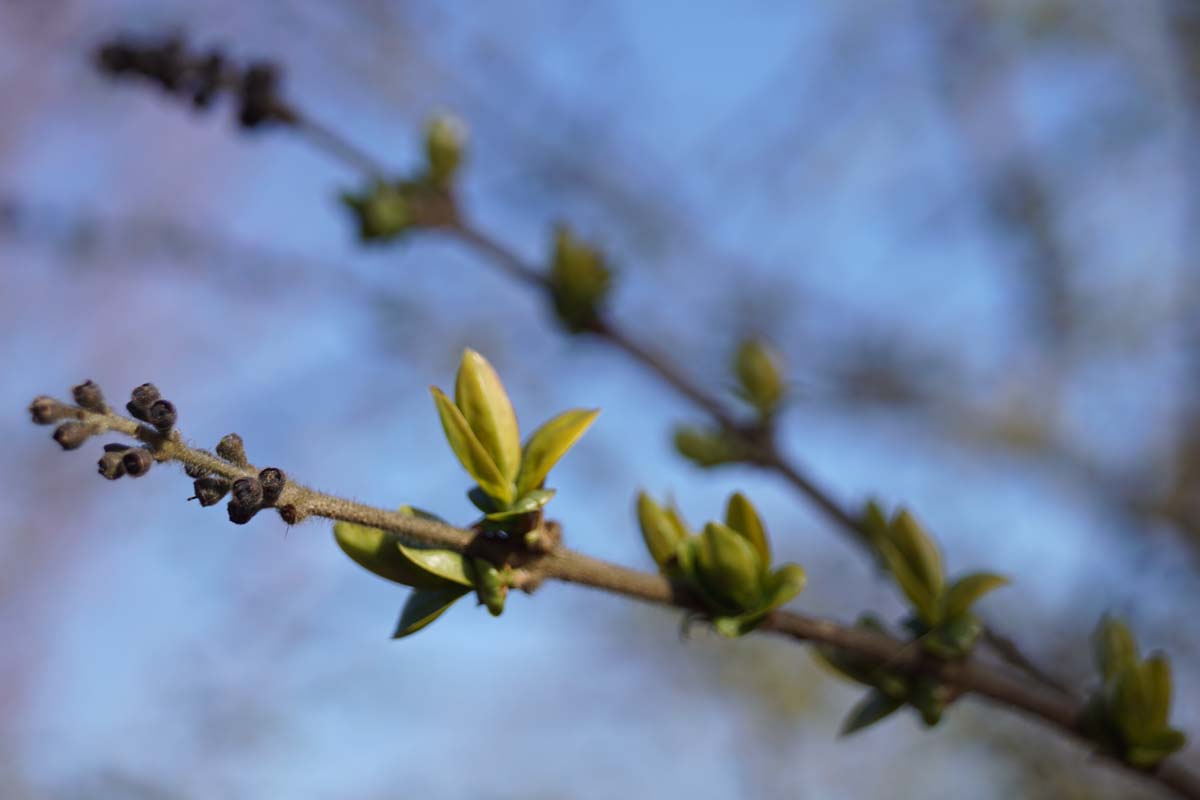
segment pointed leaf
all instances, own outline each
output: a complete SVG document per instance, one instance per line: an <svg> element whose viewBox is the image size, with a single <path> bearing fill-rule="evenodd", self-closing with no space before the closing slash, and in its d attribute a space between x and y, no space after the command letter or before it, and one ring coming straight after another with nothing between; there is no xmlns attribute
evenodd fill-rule
<svg viewBox="0 0 1200 800"><path fill-rule="evenodd" d="M466 470L478 483L485 492L506 506L513 501L513 488L511 482L506 481L491 457L475 435L461 412L439 388L430 387L449 444Z"/></svg>
<svg viewBox="0 0 1200 800"><path fill-rule="evenodd" d="M421 589L434 589L446 586L446 580L436 573L432 573L410 559L396 537L380 529L344 522L334 524L334 536L340 548L353 560L361 566L388 580Z"/></svg>
<svg viewBox="0 0 1200 800"><path fill-rule="evenodd" d="M754 506L744 494L737 492L729 498L726 511L726 525L746 538L753 544L761 557L764 566L769 565L771 559L765 528Z"/></svg>
<svg viewBox="0 0 1200 800"><path fill-rule="evenodd" d="M695 575L705 594L716 603L716 611L744 612L756 608L763 594L762 564L757 552L745 538L721 523L711 522L706 525L695 552Z"/></svg>
<svg viewBox="0 0 1200 800"><path fill-rule="evenodd" d="M465 349L456 379L455 402L471 429L507 482L515 481L520 464L521 452L518 424L511 402L499 377L489 362L473 349Z"/></svg>
<svg viewBox="0 0 1200 800"><path fill-rule="evenodd" d="M448 586L440 589L424 590L414 590L409 596L403 608L392 638L396 639L406 637L426 627L444 613L457 600L468 593L469 589L457 586Z"/></svg>
<svg viewBox="0 0 1200 800"><path fill-rule="evenodd" d="M945 617L949 619L956 617L969 610L974 603L985 594L1010 583L1006 577L992 573L980 572L970 574L956 581L945 594L944 607Z"/></svg>
<svg viewBox="0 0 1200 800"><path fill-rule="evenodd" d="M566 453L591 425L599 413L599 409L591 410L574 409L563 413L550 420L533 433L523 449L517 484L517 494L522 495L540 486L555 463Z"/></svg>
<svg viewBox="0 0 1200 800"><path fill-rule="evenodd" d="M1183 748L1186 743L1186 735L1177 729L1167 728L1157 732L1144 743L1127 749L1126 760L1134 766L1145 769L1153 767L1173 753Z"/></svg>
<svg viewBox="0 0 1200 800"><path fill-rule="evenodd" d="M940 554L935 544L911 514L906 510L901 510L891 523L891 540L907 562L910 570L916 578L922 582L930 594L937 599L943 591L943 575Z"/></svg>
<svg viewBox="0 0 1200 800"><path fill-rule="evenodd" d="M676 547L681 539L678 530L665 511L644 492L640 492L637 499L636 507L638 520L645 544L655 562L661 569L665 569L674 562Z"/></svg>
<svg viewBox="0 0 1200 800"><path fill-rule="evenodd" d="M838 736L845 737L864 729L886 718L904 705L903 701L892 698L874 689L863 697L847 716L843 722Z"/></svg>
<svg viewBox="0 0 1200 800"><path fill-rule="evenodd" d="M1154 729L1166 728L1169 718L1172 690L1172 679L1170 663L1163 653L1154 653L1141 664L1142 681L1146 688L1150 717L1150 726Z"/></svg>
<svg viewBox="0 0 1200 800"><path fill-rule="evenodd" d="M1115 618L1105 615L1101 620L1092 636L1093 655L1098 669L1106 680L1112 678L1122 669L1136 663L1138 653L1137 646L1132 634L1126 625Z"/></svg>
<svg viewBox="0 0 1200 800"><path fill-rule="evenodd" d="M408 546L397 542L398 550L411 562L426 572L456 584L472 587L473 581L469 567L463 555L457 552L448 550Z"/></svg>
<svg viewBox="0 0 1200 800"><path fill-rule="evenodd" d="M878 544L878 548L888 569L922 621L929 627L935 627L940 621L941 607L936 596L931 593L925 583L911 569L908 562L900 553L890 540L881 540Z"/></svg>
<svg viewBox="0 0 1200 800"><path fill-rule="evenodd" d="M787 563L775 570L767 579L766 600L766 609L773 610L780 607L798 595L806 585L807 578L805 570L799 564Z"/></svg>

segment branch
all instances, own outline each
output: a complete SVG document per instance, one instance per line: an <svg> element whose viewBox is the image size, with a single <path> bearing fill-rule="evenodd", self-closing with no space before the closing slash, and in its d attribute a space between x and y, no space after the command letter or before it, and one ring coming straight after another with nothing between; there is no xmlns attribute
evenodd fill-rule
<svg viewBox="0 0 1200 800"><path fill-rule="evenodd" d="M93 436L115 431L143 445L129 450L122 445L106 445L99 471L112 479L111 457L120 454L123 463L142 465L127 473L137 477L148 472L150 463L176 462L199 481L215 478L234 484L230 520L244 524L250 517L235 514L238 481L256 481L272 470L283 480L262 507L273 507L289 526L313 517L361 524L381 529L405 544L428 546L497 559L506 545L487 538L479 532L368 505L312 489L284 477L278 468L258 469L247 460L238 435L230 434L217 446L217 454L190 446L175 427L175 408L148 383L136 389L128 410L143 421L115 413L104 401L97 386L89 381L75 388L76 406L45 396L35 399L30 407L35 423L60 423L54 437L64 449L77 449ZM942 661L894 637L795 612L775 611L757 629L799 642L825 645L860 656L891 670L929 676L954 689L956 696L974 694L996 706L1021 713L1084 743L1091 743L1079 723L1084 708L1060 693L1020 682L1011 671L989 665L974 656L958 661ZM531 593L544 580L558 580L657 605L693 612L704 612L685 589L662 576L613 564L559 546L547 553L526 553L520 564L518 586ZM1152 770L1140 770L1114 758L1105 760L1173 791L1179 796L1200 800L1200 778L1173 761L1167 759Z"/></svg>

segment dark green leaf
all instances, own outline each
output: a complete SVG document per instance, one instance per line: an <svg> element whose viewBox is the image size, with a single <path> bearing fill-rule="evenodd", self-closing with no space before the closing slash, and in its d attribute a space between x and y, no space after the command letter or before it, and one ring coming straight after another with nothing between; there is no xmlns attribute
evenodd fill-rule
<svg viewBox="0 0 1200 800"><path fill-rule="evenodd" d="M409 596L403 608L392 638L402 638L417 632L431 623L447 610L454 602L467 593L469 589L457 586L448 586L440 589L424 590L414 590Z"/></svg>

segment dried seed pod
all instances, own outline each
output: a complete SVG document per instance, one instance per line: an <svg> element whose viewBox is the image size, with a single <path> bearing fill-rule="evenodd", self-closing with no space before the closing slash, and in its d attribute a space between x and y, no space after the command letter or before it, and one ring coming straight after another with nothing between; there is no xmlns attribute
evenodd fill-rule
<svg viewBox="0 0 1200 800"><path fill-rule="evenodd" d="M122 463L127 474L132 477L139 477L147 473L153 464L153 458L150 452L144 448L131 448L125 452L122 459Z"/></svg>
<svg viewBox="0 0 1200 800"><path fill-rule="evenodd" d="M97 413L105 413L108 409L99 386L90 379L72 388L72 394L77 405L89 411Z"/></svg>
<svg viewBox="0 0 1200 800"><path fill-rule="evenodd" d="M148 421L149 408L162 397L159 391L152 383L144 383L133 390L131 394L131 400L126 404L126 408L130 415L142 421Z"/></svg>
<svg viewBox="0 0 1200 800"><path fill-rule="evenodd" d="M153 425L160 433L167 434L174 426L177 419L177 413L173 403L164 399L158 399L150 406L147 412L146 421Z"/></svg>
<svg viewBox="0 0 1200 800"><path fill-rule="evenodd" d="M262 489L262 500L264 505L271 506L279 499L286 482L286 477L283 471L274 467L269 467L260 471L258 479Z"/></svg>
<svg viewBox="0 0 1200 800"><path fill-rule="evenodd" d="M238 466L244 466L248 463L242 438L237 433L230 433L223 437L216 446L216 454L223 459Z"/></svg>
<svg viewBox="0 0 1200 800"><path fill-rule="evenodd" d="M232 502L245 507L256 509L262 505L263 499L263 486L256 477L244 477L234 481L232 485Z"/></svg>
<svg viewBox="0 0 1200 800"><path fill-rule="evenodd" d="M239 503L235 500L228 503L227 510L230 521L239 525L248 523L258 511L258 506L246 506Z"/></svg>
<svg viewBox="0 0 1200 800"><path fill-rule="evenodd" d="M33 400L29 407L33 423L42 425L50 424L70 416L72 411L62 403L50 397L40 396Z"/></svg>
<svg viewBox="0 0 1200 800"><path fill-rule="evenodd" d="M104 445L104 452L109 453L123 453L131 448L130 446L122 443L109 443Z"/></svg>
<svg viewBox="0 0 1200 800"><path fill-rule="evenodd" d="M197 479L194 483L194 498L188 499L197 499L202 507L206 507L218 503L228 492L230 488L230 482L223 478L212 476Z"/></svg>
<svg viewBox="0 0 1200 800"><path fill-rule="evenodd" d="M125 473L125 469L123 463L123 453L112 451L106 451L98 461L98 472L104 477L110 480L114 480L122 477Z"/></svg>
<svg viewBox="0 0 1200 800"><path fill-rule="evenodd" d="M90 427L82 423L74 421L62 423L55 431L52 438L65 450L73 450L78 448L94 433Z"/></svg>

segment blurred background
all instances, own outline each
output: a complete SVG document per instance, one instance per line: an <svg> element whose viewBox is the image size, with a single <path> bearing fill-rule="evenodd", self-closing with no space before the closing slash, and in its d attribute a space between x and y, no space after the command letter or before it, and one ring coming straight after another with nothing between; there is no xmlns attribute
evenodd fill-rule
<svg viewBox="0 0 1200 800"><path fill-rule="evenodd" d="M498 621L465 602L412 640L388 641L406 591L364 572L339 552L325 523L287 528L271 513L235 528L220 507L199 510L181 473L108 483L95 476L95 446L64 455L26 416L29 399L93 377L114 399L148 379L179 405L182 431L200 447L240 431L253 461L279 465L305 483L382 506L412 503L469 523L468 482L443 440L426 386L450 384L461 348L478 347L502 373L526 431L566 406L603 406L604 415L554 474L568 544L590 554L649 569L631 510L636 489L673 494L693 524L718 515L728 492L743 488L762 508L781 558L805 564L811 580L795 607L849 621L866 608L899 617L900 598L824 519L775 477L742 467L700 472L671 451L671 426L704 418L638 367L597 342L563 336L542 301L455 243L427 234L393 247L363 249L336 195L360 179L286 131L237 132L226 107L202 116L146 85L110 82L92 68L93 48L113 33L184 34L191 44L285 65L285 96L400 170L419 163L421 122L438 110L457 113L472 131L462 199L482 226L532 260L545 258L554 221L567 221L606 249L619 272L612 310L621 324L715 390L724 387L737 338L762 333L782 350L795 391L781 428L786 450L844 502L908 503L942 544L951 574L984 568L1012 575L1015 585L985 600L986 614L1058 675L1083 687L1092 673L1086 637L1105 610L1126 616L1146 647L1167 649L1176 668L1176 726L1200 732L1200 181L1200 6L1187 0L981 0L515 3L355 0L338 4L86 0L10 0L0 5L0 393L8 455L0 469L0 780L5 798L498 798L723 797L1105 798L1157 796L1034 724L971 699L928 732L907 712L844 742L836 728L861 691L826 675L801 648L763 639L680 638L678 614L559 584L514 599ZM1177 757L1200 763L1195 743Z"/></svg>

